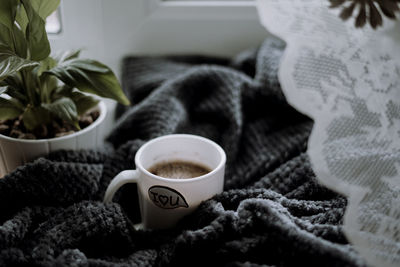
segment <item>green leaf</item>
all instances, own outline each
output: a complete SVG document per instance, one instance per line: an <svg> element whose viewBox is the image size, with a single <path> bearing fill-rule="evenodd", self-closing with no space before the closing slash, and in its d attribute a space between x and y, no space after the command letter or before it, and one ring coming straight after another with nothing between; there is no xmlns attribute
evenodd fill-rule
<svg viewBox="0 0 400 267"><path fill-rule="evenodd" d="M16 102L0 97L0 120L14 119L23 113L23 110L17 106Z"/></svg>
<svg viewBox="0 0 400 267"><path fill-rule="evenodd" d="M79 57L81 50L68 50L59 55L55 57L55 60L60 63L62 63L62 62L77 58Z"/></svg>
<svg viewBox="0 0 400 267"><path fill-rule="evenodd" d="M52 93L53 90L57 88L58 83L57 79L53 76L47 75L42 75L43 73L44 72L56 66L57 62L52 58L51 57L47 57L47 58L41 61L39 67L35 68L33 72L36 76L39 79L36 81L40 83L38 85L39 93L42 102L49 103L51 98L50 97Z"/></svg>
<svg viewBox="0 0 400 267"><path fill-rule="evenodd" d="M31 107L31 106L27 108L23 114L23 121L24 125L27 129L31 131L33 130L40 125L45 125L51 122L51 116L49 111L41 107Z"/></svg>
<svg viewBox="0 0 400 267"><path fill-rule="evenodd" d="M24 87L21 79L17 72L8 76L7 77L3 82L6 84L7 88L7 94L13 98L14 98L18 99L21 103L26 104L28 101L24 91Z"/></svg>
<svg viewBox="0 0 400 267"><path fill-rule="evenodd" d="M2 81L4 82L6 86L11 86L17 88L23 88L22 80L18 74L19 73L14 73L10 75L5 79Z"/></svg>
<svg viewBox="0 0 400 267"><path fill-rule="evenodd" d="M73 61L68 61L48 71L47 73L54 75L69 86L73 88L75 87L84 92L95 94L99 96L116 100L125 105L130 105L129 101L123 92L119 83L113 72L106 66L96 61L89 60L84 63L82 61L72 60ZM107 68L107 72L103 71Z"/></svg>
<svg viewBox="0 0 400 267"><path fill-rule="evenodd" d="M74 103L71 99L64 97L61 98L53 102L48 104L46 103L42 103L41 106L48 111L61 119L66 121L72 124L78 128L79 129L77 108Z"/></svg>
<svg viewBox="0 0 400 267"><path fill-rule="evenodd" d="M47 75L41 75L39 81L40 79L40 91L41 101L45 103L47 103L51 102L52 96L54 90L57 89L58 84L58 80L53 76Z"/></svg>
<svg viewBox="0 0 400 267"><path fill-rule="evenodd" d="M8 86L7 89L6 94L22 103L27 103L28 101L25 95L20 92L17 88L10 86Z"/></svg>
<svg viewBox="0 0 400 267"><path fill-rule="evenodd" d="M0 43L0 53L8 53L13 54L13 52L11 48L7 45L2 43Z"/></svg>
<svg viewBox="0 0 400 267"><path fill-rule="evenodd" d="M43 74L42 73L53 68L57 65L57 63L53 58L49 57L46 58L40 62L40 64L36 71L37 72L37 76L39 77Z"/></svg>
<svg viewBox="0 0 400 267"><path fill-rule="evenodd" d="M78 115L82 115L86 113L89 110L98 105L99 101L99 100L91 96L83 94L83 93L76 91L77 92L73 92L73 96L71 98L74 102L77 108L78 114Z"/></svg>
<svg viewBox="0 0 400 267"><path fill-rule="evenodd" d="M94 60L86 59L74 59L60 65L65 66L68 68L70 67L80 69L84 71L94 72L103 73L107 74L110 70L110 69L104 65Z"/></svg>
<svg viewBox="0 0 400 267"><path fill-rule="evenodd" d="M18 55L21 57L26 58L27 54L27 45L24 34L23 33L18 27L15 23L14 26L13 24L12 31L2 24L0 24L0 44L1 42L3 46L6 46L8 50L13 51ZM12 32L15 38L15 43L13 40L12 36Z"/></svg>
<svg viewBox="0 0 400 267"><path fill-rule="evenodd" d="M7 91L7 87L3 86L4 87L0 87L0 95L6 92Z"/></svg>
<svg viewBox="0 0 400 267"><path fill-rule="evenodd" d="M10 29L4 25L0 23L0 43L1 43L6 46L11 47L13 43L11 35Z"/></svg>
<svg viewBox="0 0 400 267"><path fill-rule="evenodd" d="M4 24L6 26L11 30L14 23L15 18L16 14L16 10L19 2L15 0L0 0L0 23Z"/></svg>
<svg viewBox="0 0 400 267"><path fill-rule="evenodd" d="M20 57L16 55L11 51L6 49L0 45L0 81L4 79L8 76L21 70L25 68L33 67L38 65L38 63Z"/></svg>
<svg viewBox="0 0 400 267"><path fill-rule="evenodd" d="M77 89L69 88L65 88L58 93L61 95L67 97L72 99L72 100L75 104L77 108L77 111L79 116L84 114L89 110L94 107L99 103L99 100L91 96L76 90Z"/></svg>
<svg viewBox="0 0 400 267"><path fill-rule="evenodd" d="M15 51L17 55L23 58L26 58L27 56L27 45L25 37L23 32L19 29L17 25L14 24L13 27L13 32L15 39Z"/></svg>
<svg viewBox="0 0 400 267"><path fill-rule="evenodd" d="M46 18L56 10L60 3L60 0L31 0L31 4L33 8L40 17L44 20L46 20Z"/></svg>
<svg viewBox="0 0 400 267"><path fill-rule="evenodd" d="M31 58L33 60L37 60L39 61L44 59L49 56L50 52L50 46L45 28L45 22L36 12L33 8L30 0L21 0L26 11L28 18L29 22L27 26L26 33L26 39L28 40L28 44Z"/></svg>
<svg viewBox="0 0 400 267"><path fill-rule="evenodd" d="M17 11L16 18L16 20L22 31L25 35L26 31L27 25L29 21L27 14L23 5L20 5Z"/></svg>

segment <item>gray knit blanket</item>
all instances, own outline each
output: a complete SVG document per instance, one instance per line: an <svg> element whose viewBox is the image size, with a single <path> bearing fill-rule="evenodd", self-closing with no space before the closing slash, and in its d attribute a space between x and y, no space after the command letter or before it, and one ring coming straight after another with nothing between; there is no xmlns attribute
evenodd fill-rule
<svg viewBox="0 0 400 267"><path fill-rule="evenodd" d="M364 261L348 242L342 231L343 216L347 199L318 184L306 154L307 142L313 122L287 104L277 78L278 64L285 45L279 40L268 38L260 47L244 51L232 59L197 56L145 57L128 57L123 60L123 87L134 105L124 109L119 107L117 124L108 138L105 146L95 151L61 151L23 166L0 180L0 266L365 266ZM112 178L123 169L134 169L134 156L139 147L151 138L171 133L190 133L210 138L222 146L227 154L227 161L224 192L203 203L194 213L185 218L171 230L137 230L133 225L141 221L135 184L126 185L117 193L112 204L102 204L105 191Z"/></svg>

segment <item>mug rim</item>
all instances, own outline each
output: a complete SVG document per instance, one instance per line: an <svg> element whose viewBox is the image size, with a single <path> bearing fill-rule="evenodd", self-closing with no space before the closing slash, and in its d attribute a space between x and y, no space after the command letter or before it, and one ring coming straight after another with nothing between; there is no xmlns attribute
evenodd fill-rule
<svg viewBox="0 0 400 267"><path fill-rule="evenodd" d="M136 169L139 169L143 173L155 179L166 182L179 183L188 183L205 179L211 176L217 172L222 168L223 168L226 162L226 154L222 147L215 142L207 138L198 135L186 134L170 134L166 135L163 135L155 138L148 141L140 147L135 156L135 161ZM206 174L196 177L188 179L178 179L161 177L154 174L150 172L145 168L143 166L139 160L140 157L143 152L149 145L162 139L176 138L178 137L186 137L195 139L203 141L208 143L214 146L217 150L221 156L221 159L217 166L211 171Z"/></svg>

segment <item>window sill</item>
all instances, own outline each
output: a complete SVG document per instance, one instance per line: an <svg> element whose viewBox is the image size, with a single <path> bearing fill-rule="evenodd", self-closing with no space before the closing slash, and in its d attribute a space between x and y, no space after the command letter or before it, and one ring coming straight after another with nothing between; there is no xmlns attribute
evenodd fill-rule
<svg viewBox="0 0 400 267"><path fill-rule="evenodd" d="M255 1L170 1L150 0L148 3L148 13L152 19L185 20L189 19L192 20L257 20L258 16Z"/></svg>

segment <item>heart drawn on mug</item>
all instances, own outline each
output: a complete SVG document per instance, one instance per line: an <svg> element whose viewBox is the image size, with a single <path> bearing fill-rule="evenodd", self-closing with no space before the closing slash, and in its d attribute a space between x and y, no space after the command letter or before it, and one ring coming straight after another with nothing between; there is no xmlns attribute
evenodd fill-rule
<svg viewBox="0 0 400 267"><path fill-rule="evenodd" d="M182 194L175 190L171 188L164 186L157 185L149 188L148 193L150 198L156 206L166 209L172 209L180 207L188 208L189 206Z"/></svg>

